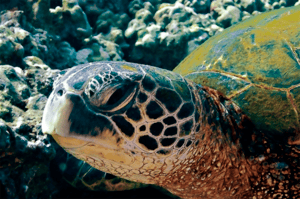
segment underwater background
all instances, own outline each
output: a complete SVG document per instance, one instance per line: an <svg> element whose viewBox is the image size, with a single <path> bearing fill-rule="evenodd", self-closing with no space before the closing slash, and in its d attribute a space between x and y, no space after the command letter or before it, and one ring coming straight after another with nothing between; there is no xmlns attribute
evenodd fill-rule
<svg viewBox="0 0 300 199"><path fill-rule="evenodd" d="M299 5L300 1L293 0L170 0L0 0L0 177L0 198L171 198L169 194L152 187L135 183L131 186L132 190L110 192L106 182L120 186L116 189L123 190L122 183L131 183L92 169L82 161L78 161L68 155L54 143L52 139L41 132L41 118L46 101L52 90L53 82L60 71L79 64L97 61L126 61L151 65L171 70L190 53L210 37L237 23L250 17L270 10ZM74 188L66 181L73 183ZM97 192L88 189L98 190Z"/></svg>

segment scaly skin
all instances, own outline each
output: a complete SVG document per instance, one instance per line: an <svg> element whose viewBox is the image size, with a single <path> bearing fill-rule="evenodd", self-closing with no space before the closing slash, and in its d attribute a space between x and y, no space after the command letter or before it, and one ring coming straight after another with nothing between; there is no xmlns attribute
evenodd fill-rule
<svg viewBox="0 0 300 199"><path fill-rule="evenodd" d="M296 147L287 145L288 136L270 135L256 129L249 118L233 103L217 91L185 80L180 75L164 70L147 66L121 62L98 62L79 66L72 69L56 82L54 90L49 99L46 106L43 119L43 132L51 134L58 143L77 158L84 160L94 167L98 169L129 180L162 186L177 196L184 198L295 198L299 193L299 152ZM119 88L127 88L121 94L117 94ZM143 92L147 97L140 97ZM180 140L185 140L181 147Z"/></svg>

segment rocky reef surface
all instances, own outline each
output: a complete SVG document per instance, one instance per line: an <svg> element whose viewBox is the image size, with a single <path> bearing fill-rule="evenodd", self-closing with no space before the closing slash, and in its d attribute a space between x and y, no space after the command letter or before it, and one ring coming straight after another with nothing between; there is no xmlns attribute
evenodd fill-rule
<svg viewBox="0 0 300 199"><path fill-rule="evenodd" d="M1 0L0 5L0 174L0 198L72 198L76 197L95 198L136 198L169 197L155 189L142 185L120 180L114 183L128 183L137 189L120 193L116 192L105 192L110 189L105 185L105 181L112 182L113 177L106 176L102 173L95 174L104 179L102 192L91 192L73 188L65 181L69 174L63 172L72 170L65 165L59 166L57 156L61 152L52 140L41 132L41 120L44 106L51 92L53 83L60 71L76 65L94 61L111 60L118 61L122 60L152 65L171 70L186 56L198 46L210 37L243 20L266 11L300 4L300 0L161 0Z"/></svg>

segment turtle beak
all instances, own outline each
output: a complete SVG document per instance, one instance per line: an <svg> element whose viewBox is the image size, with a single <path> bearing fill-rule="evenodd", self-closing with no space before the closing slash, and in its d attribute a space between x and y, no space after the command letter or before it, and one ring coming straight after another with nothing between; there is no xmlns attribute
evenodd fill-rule
<svg viewBox="0 0 300 199"><path fill-rule="evenodd" d="M52 135L51 136L55 139L57 143L65 148L76 148L81 147L87 144L87 142L83 140L72 138L69 137L70 131L71 122L69 119L71 112L74 108L74 104L69 96L74 93L67 92L61 88L59 89L55 89L50 95L44 110L42 122L42 129L43 133Z"/></svg>
<svg viewBox="0 0 300 199"><path fill-rule="evenodd" d="M42 122L42 129L43 133L52 135L52 136L59 144L65 148L72 148L80 146L84 143L88 142L92 142L110 147L114 146L117 149L117 140L121 140L121 137L116 133L112 123L106 116L99 113L96 113L88 108L85 101L81 95L83 91L74 91L66 86L61 85L54 89L54 90L49 97L44 110ZM73 141L76 139L82 141Z"/></svg>
<svg viewBox="0 0 300 199"><path fill-rule="evenodd" d="M67 136L69 133L70 125L70 121L68 121L69 116L74 105L72 101L68 99L66 91L62 88L58 89L55 89L51 94L49 97L44 110L42 122L42 129L43 133L50 134L58 134L62 136Z"/></svg>

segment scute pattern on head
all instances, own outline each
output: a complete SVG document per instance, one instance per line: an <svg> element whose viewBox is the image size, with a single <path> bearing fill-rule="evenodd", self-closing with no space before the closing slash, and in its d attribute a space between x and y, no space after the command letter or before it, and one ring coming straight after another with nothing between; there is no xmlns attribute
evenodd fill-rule
<svg viewBox="0 0 300 199"><path fill-rule="evenodd" d="M117 117L123 117L125 121L122 123L132 123L135 130L133 141L146 152L155 152L161 155L167 155L162 153L162 149L170 151L173 150L174 146L178 141L178 135L185 135L186 140L190 140L189 136L195 122L192 116L195 110L194 104L192 101L192 93L188 87L186 81L178 75L166 76L169 72L154 68L150 68L144 67L145 73L146 74L142 79L137 93L138 99L134 101L132 107L127 110L124 115L120 115ZM139 120L135 120L128 116L128 114L132 109L139 110L139 114L135 113L135 117L139 116ZM172 120L172 122L165 122L166 119ZM139 130L142 125L143 127L142 131ZM145 97L142 101L140 96Z"/></svg>
<svg viewBox="0 0 300 199"><path fill-rule="evenodd" d="M143 65L121 62L102 62L97 63L81 65L72 69L73 73L67 72L68 78L63 76L58 81L48 103L56 103L59 108L61 104L70 104L69 108L62 106L66 115L71 108L70 115L61 120L59 115L45 117L45 120L53 120L59 124L51 126L59 126L54 131L63 136L86 141L77 147L71 147L72 143L57 135L56 139L59 143L68 145L67 150L71 153L82 158L97 168L107 172L115 172L111 165L127 163L123 168L129 169L133 163L136 168L161 167L166 163L170 169L170 162L176 156L184 156L195 140L196 129L199 117L199 107L195 106L194 86L179 75L165 70ZM146 156L156 163L144 167L140 158ZM94 160L102 160L107 169L94 165ZM153 184L156 175L147 175L148 182ZM116 156L121 161L116 163L112 157L115 150L119 151ZM64 120L70 127L70 132L65 128L60 130ZM139 180L144 175L136 173L134 179ZM98 149L91 150L97 145L102 146ZM129 178L127 173L123 178ZM58 104L57 101L64 100ZM85 156L80 154L90 154Z"/></svg>

